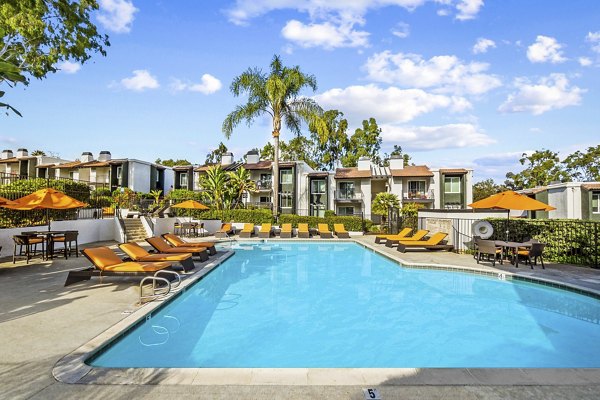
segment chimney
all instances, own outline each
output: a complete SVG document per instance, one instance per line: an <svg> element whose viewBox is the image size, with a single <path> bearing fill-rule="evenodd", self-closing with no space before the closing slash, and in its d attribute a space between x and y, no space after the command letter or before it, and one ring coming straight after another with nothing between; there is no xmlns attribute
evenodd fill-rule
<svg viewBox="0 0 600 400"><path fill-rule="evenodd" d="M91 152L83 152L80 159L81 162L89 162L93 161L93 156Z"/></svg>
<svg viewBox="0 0 600 400"><path fill-rule="evenodd" d="M389 168L392 169L403 169L404 165L404 160L402 156L403 155L393 155L390 157L389 164Z"/></svg>
<svg viewBox="0 0 600 400"><path fill-rule="evenodd" d="M254 150L250 150L246 155L246 162L249 164L254 164L259 162L261 160L260 159L258 151Z"/></svg>
<svg viewBox="0 0 600 400"><path fill-rule="evenodd" d="M221 165L228 165L233 164L234 157L233 154L234 153L228 152L222 154Z"/></svg>
<svg viewBox="0 0 600 400"><path fill-rule="evenodd" d="M112 160L111 159L111 153L108 151L102 151L99 153L98 160L103 162Z"/></svg>
<svg viewBox="0 0 600 400"><path fill-rule="evenodd" d="M19 158L28 157L28 150L24 148L20 148L17 150L16 157Z"/></svg>
<svg viewBox="0 0 600 400"><path fill-rule="evenodd" d="M371 160L367 157L360 157L358 161L358 170L365 170L370 171L371 169Z"/></svg>
<svg viewBox="0 0 600 400"><path fill-rule="evenodd" d="M1 154L0 152L0 159L6 159L11 158L13 157L13 153L12 150L6 149L7 150L3 150Z"/></svg>

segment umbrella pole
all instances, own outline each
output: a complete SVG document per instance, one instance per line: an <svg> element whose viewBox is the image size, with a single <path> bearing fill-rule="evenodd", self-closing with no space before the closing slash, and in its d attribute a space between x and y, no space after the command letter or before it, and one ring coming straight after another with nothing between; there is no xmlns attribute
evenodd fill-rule
<svg viewBox="0 0 600 400"><path fill-rule="evenodd" d="M507 215L506 232L506 240L508 243L509 239L509 229L510 213L510 209L508 209L507 211Z"/></svg>
<svg viewBox="0 0 600 400"><path fill-rule="evenodd" d="M49 214L49 210L47 207L46 212L46 217L48 225L48 231L49 233L51 229L50 224L51 224Z"/></svg>

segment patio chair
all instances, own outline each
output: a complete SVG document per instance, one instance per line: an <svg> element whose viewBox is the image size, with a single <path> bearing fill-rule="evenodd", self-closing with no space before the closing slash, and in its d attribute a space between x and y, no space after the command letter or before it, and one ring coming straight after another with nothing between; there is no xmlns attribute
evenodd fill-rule
<svg viewBox="0 0 600 400"><path fill-rule="evenodd" d="M334 224L334 232L338 238L348 238L350 237L348 231L347 232L343 224Z"/></svg>
<svg viewBox="0 0 600 400"><path fill-rule="evenodd" d="M268 223L264 223L263 225L262 223L260 230L258 234L259 238L269 238L271 237L272 229L272 224Z"/></svg>
<svg viewBox="0 0 600 400"><path fill-rule="evenodd" d="M16 256L25 256L27 265L29 260L38 253L37 246L39 243L41 246L41 250L40 254L44 257L45 248L44 247L45 242L43 238L39 237L29 234L25 235L15 235L12 237L14 242L13 259L13 265L16 261ZM17 255L17 246L19 246L19 252ZM23 247L25 247L25 252L23 255Z"/></svg>
<svg viewBox="0 0 600 400"><path fill-rule="evenodd" d="M423 240L423 238L429 234L429 230L418 230L414 235L409 237L399 238L393 237L395 238L388 237L385 243L386 248L387 247L393 247L394 244L398 244L401 241L405 242L408 241L419 241Z"/></svg>
<svg viewBox="0 0 600 400"><path fill-rule="evenodd" d="M215 232L215 237L220 238L225 238L229 236L231 234L235 234L235 231L231 223L223 223L219 231Z"/></svg>
<svg viewBox="0 0 600 400"><path fill-rule="evenodd" d="M240 232L239 234L240 238L251 238L254 232L254 224L252 223L246 223L245 222L244 227Z"/></svg>
<svg viewBox="0 0 600 400"><path fill-rule="evenodd" d="M473 236L472 241L474 254L473 252L473 258L476 259L477 259L478 247L479 243L482 239L481 236Z"/></svg>
<svg viewBox="0 0 600 400"><path fill-rule="evenodd" d="M328 224L323 223L319 223L321 224L318 224L318 228L319 234L321 239L326 238L333 238L333 234L332 233L329 229Z"/></svg>
<svg viewBox="0 0 600 400"><path fill-rule="evenodd" d="M172 247L161 237L152 237L145 239L154 249L160 253L166 253L173 254L184 253L191 254L200 258L200 261L207 261L209 257L206 247Z"/></svg>
<svg viewBox="0 0 600 400"><path fill-rule="evenodd" d="M388 240L388 238L395 239L399 240L400 239L408 237L408 235L412 232L412 228L405 228L397 234L395 234L377 235L375 239L375 243L378 244Z"/></svg>
<svg viewBox="0 0 600 400"><path fill-rule="evenodd" d="M78 239L79 231L65 231L64 235L50 236L50 242L49 246L53 254L56 250L55 245L60 242L63 246L62 249L57 249L64 254L66 260L70 254L71 255L73 251L73 242L75 245L74 251L77 258L79 254L78 247Z"/></svg>
<svg viewBox="0 0 600 400"><path fill-rule="evenodd" d="M545 269L545 266L543 260L543 251L546 245L547 244L541 243L535 243L535 242L531 244L531 248L521 250L520 248L517 252L517 257L521 256L522 257L526 257L527 261L530 265L533 270L533 264L538 265L537 264L537 258L539 258L541 262L542 268ZM533 263L532 262L533 259Z"/></svg>
<svg viewBox="0 0 600 400"><path fill-rule="evenodd" d="M161 253L150 253L135 242L128 242L130 243L119 244L120 249L133 261L138 262L171 262L180 264L185 272L192 271L195 267L192 257L192 254L186 253L177 254Z"/></svg>
<svg viewBox="0 0 600 400"><path fill-rule="evenodd" d="M280 238L292 238L293 233L292 232L292 224L290 223L283 223L281 229L280 234Z"/></svg>
<svg viewBox="0 0 600 400"><path fill-rule="evenodd" d="M161 274L169 280L177 278L180 279L178 273L168 269L172 266L171 262L123 262L116 253L107 247L86 248L81 252L94 266L81 270L73 270L68 273L64 286L67 286L80 281L89 280L94 276L104 277L105 276L122 276L126 277L135 276L157 276Z"/></svg>
<svg viewBox="0 0 600 400"><path fill-rule="evenodd" d="M214 242L207 241L205 242L189 242L185 241L178 236L174 234L167 233L162 235L162 236L171 246L176 248L178 247L201 248L206 248L209 255L213 255L217 254Z"/></svg>
<svg viewBox="0 0 600 400"><path fill-rule="evenodd" d="M310 236L309 228L307 223L299 223L298 226L298 238L309 238Z"/></svg>
<svg viewBox="0 0 600 400"><path fill-rule="evenodd" d="M428 250L445 250L449 251L453 249L453 246L446 243L444 239L447 237L447 233L440 232L431 236L428 240L424 241L399 241L397 251L405 253L407 249L412 248L422 248Z"/></svg>
<svg viewBox="0 0 600 400"><path fill-rule="evenodd" d="M490 240L479 240L477 246L478 246L477 253L477 263L479 264L483 255L487 256L488 260L491 258L493 267L495 265L496 259L499 258L501 266L503 263L503 258L502 247L495 245L494 241Z"/></svg>

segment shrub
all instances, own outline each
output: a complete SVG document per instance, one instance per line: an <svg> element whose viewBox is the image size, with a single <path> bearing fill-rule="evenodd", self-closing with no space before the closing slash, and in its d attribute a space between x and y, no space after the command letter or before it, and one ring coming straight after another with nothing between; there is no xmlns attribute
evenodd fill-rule
<svg viewBox="0 0 600 400"><path fill-rule="evenodd" d="M265 223L273 223L272 211L265 209L257 209L253 210L249 209L235 209L233 210L211 210L197 213L197 219L216 219L229 222L230 221L244 223L252 223L258 225Z"/></svg>
<svg viewBox="0 0 600 400"><path fill-rule="evenodd" d="M332 210L326 210L324 214L324 216L325 218L332 217L336 216L335 212Z"/></svg>
<svg viewBox="0 0 600 400"><path fill-rule="evenodd" d="M343 224L347 231L363 231L363 221L365 225L364 229L368 231L373 223L369 220L362 220L361 218L352 216L338 216L326 217L302 216L291 214L284 214L279 217L279 221L281 224L286 223L291 223L293 227L298 227L298 223L308 223L310 228L317 228L319 223L327 223L330 230L333 230L335 224Z"/></svg>

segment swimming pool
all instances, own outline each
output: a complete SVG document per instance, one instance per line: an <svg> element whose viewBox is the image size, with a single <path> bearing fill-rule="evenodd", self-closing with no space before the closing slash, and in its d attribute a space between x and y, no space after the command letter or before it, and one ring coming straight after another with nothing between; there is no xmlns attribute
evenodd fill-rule
<svg viewBox="0 0 600 400"><path fill-rule="evenodd" d="M401 268L396 263L356 244L345 242L279 242L238 245L236 254L157 312L89 360L88 364L98 367L264 368L353 368L452 367L489 368L500 367L575 368L600 367L600 300L544 286L457 272Z"/></svg>

